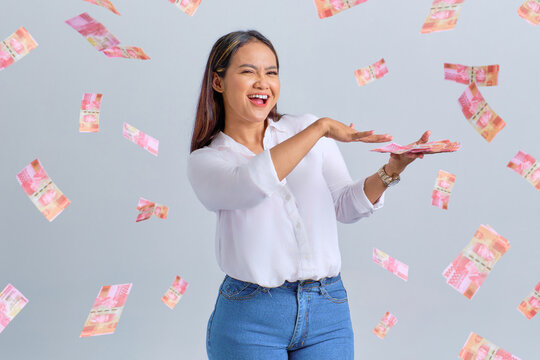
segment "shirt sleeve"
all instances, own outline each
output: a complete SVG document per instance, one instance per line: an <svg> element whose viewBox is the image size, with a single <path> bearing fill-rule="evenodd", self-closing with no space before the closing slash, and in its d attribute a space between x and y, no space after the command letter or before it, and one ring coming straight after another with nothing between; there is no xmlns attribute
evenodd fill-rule
<svg viewBox="0 0 540 360"><path fill-rule="evenodd" d="M329 138L324 137L320 139L323 150L323 174L333 198L336 215L337 220L343 223L354 223L364 217L370 216L374 211L380 208L384 205L384 192L381 196L373 205L364 192L364 183L367 178L362 178L356 182L352 180L336 141Z"/></svg>
<svg viewBox="0 0 540 360"><path fill-rule="evenodd" d="M203 148L193 151L188 159L187 174L192 187L197 197L206 208L211 211L241 209L256 206L266 198L286 184L286 178L279 180L270 154L269 148L254 156L246 164L238 164L231 160L227 160L217 153L217 149Z"/></svg>

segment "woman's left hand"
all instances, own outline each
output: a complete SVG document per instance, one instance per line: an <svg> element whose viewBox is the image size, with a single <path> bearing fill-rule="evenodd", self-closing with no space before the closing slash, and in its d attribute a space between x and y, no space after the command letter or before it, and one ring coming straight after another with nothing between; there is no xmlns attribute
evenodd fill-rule
<svg viewBox="0 0 540 360"><path fill-rule="evenodd" d="M418 158L423 158L424 154L390 154L390 158L388 163L385 167L385 171L388 175L399 174L413 161ZM409 145L413 145L420 144L428 142L431 132L428 130L423 134L419 140Z"/></svg>

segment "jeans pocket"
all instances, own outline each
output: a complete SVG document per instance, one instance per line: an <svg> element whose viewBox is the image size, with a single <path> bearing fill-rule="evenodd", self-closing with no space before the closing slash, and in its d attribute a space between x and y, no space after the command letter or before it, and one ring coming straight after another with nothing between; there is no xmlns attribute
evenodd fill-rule
<svg viewBox="0 0 540 360"><path fill-rule="evenodd" d="M339 280L329 284L321 287L321 291L324 296L330 301L337 303L343 303L348 301L348 297L346 289L345 289L341 280Z"/></svg>
<svg viewBox="0 0 540 360"><path fill-rule="evenodd" d="M230 300L246 300L252 298L260 292L262 288L260 285L235 279L231 277L227 276L224 281L220 290L220 293L226 298Z"/></svg>

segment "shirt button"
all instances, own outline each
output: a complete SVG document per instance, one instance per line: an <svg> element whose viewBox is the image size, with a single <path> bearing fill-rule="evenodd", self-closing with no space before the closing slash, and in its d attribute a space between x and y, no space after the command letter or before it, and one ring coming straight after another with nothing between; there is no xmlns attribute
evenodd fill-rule
<svg viewBox="0 0 540 360"><path fill-rule="evenodd" d="M289 201L291 198L290 194L286 194L285 199L287 201Z"/></svg>
<svg viewBox="0 0 540 360"><path fill-rule="evenodd" d="M298 221L295 226L296 226L297 230L298 228L299 230L301 225Z"/></svg>

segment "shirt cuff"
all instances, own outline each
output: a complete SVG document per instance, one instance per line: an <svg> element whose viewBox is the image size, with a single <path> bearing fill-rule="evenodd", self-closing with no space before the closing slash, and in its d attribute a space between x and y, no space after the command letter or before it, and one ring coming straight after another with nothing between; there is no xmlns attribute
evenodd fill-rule
<svg viewBox="0 0 540 360"><path fill-rule="evenodd" d="M361 213L372 213L376 210L380 209L384 204L385 193L384 191L377 201L373 205L367 197L364 190L364 185L367 178L363 178L353 184L353 202L357 210Z"/></svg>
<svg viewBox="0 0 540 360"><path fill-rule="evenodd" d="M254 184L264 192L266 196L270 196L274 192L282 187L286 184L286 178L283 178L280 182L270 153L270 149L267 149L253 157L250 161L248 169L249 174Z"/></svg>

